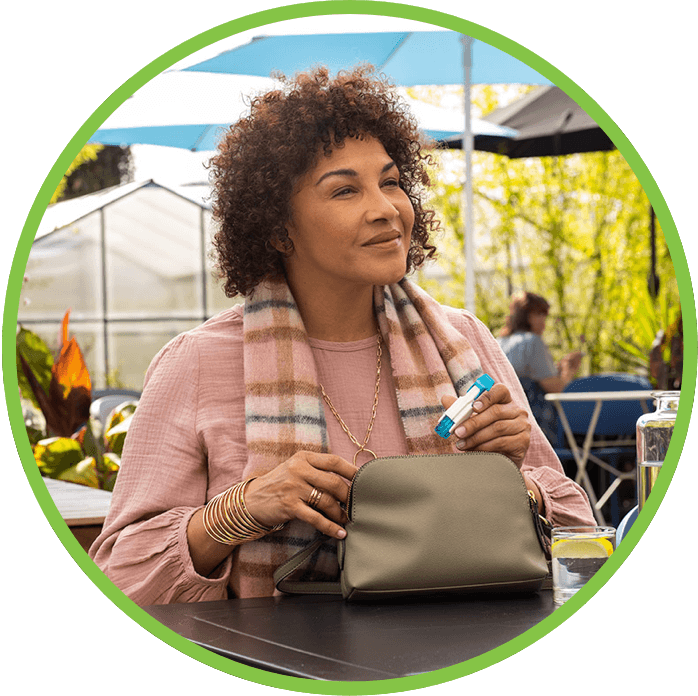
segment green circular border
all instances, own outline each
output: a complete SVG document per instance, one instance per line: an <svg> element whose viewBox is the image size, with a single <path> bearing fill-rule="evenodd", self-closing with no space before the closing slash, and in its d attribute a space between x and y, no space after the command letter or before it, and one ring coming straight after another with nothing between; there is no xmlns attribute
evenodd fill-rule
<svg viewBox="0 0 698 696"><path fill-rule="evenodd" d="M697 345L695 304L688 266L674 221L659 188L638 153L615 123L582 88L542 58L519 44L489 29L446 13L409 5L368 0L334 0L330 2L309 2L262 11L219 25L188 40L168 51L136 73L111 94L75 133L49 172L34 201L19 239L8 282L3 319L2 355L4 383L9 419L21 461L32 489L54 531L80 568L110 600L141 626L176 649L200 662L226 673L263 685L294 691L322 694L382 694L433 686L482 670L516 653L549 633L585 604L606 582L627 557L647 528L664 496L675 471L688 430L696 383ZM414 676L369 682L320 682L278 675L234 662L193 644L156 621L119 591L88 557L63 521L39 475L26 434L18 394L15 359L15 333L23 275L36 231L52 194L66 170L88 138L127 97L155 76L192 53L233 34L290 19L337 14L389 16L419 21L450 29L489 43L525 62L565 91L606 131L632 168L650 199L665 236L675 268L683 314L685 345L682 397L673 437L661 476L647 504L620 547L598 573L575 597L527 632L495 649L457 665Z"/></svg>

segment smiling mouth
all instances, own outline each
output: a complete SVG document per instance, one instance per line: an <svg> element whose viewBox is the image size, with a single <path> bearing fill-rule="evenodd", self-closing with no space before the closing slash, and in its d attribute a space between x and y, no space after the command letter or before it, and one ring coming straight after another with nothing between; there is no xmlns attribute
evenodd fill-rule
<svg viewBox="0 0 698 696"><path fill-rule="evenodd" d="M401 235L397 234L392 236L384 238L379 238L365 243L361 246L367 247L386 246L391 246L397 243L401 240Z"/></svg>

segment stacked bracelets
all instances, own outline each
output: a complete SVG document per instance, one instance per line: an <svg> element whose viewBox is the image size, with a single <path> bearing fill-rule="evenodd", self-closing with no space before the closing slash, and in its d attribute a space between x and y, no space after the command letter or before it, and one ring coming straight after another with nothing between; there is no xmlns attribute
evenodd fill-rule
<svg viewBox="0 0 698 696"><path fill-rule="evenodd" d="M203 526L210 537L219 543L231 545L257 539L271 532L281 529L285 523L270 527L261 526L252 516L246 508L244 497L244 492L247 486L253 479L252 478L235 485L211 499L204 508L203 517Z"/></svg>

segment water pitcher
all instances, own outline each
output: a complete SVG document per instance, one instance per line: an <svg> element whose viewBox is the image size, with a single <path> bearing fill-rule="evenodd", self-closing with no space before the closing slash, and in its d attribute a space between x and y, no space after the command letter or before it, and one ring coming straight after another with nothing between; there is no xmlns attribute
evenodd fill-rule
<svg viewBox="0 0 698 696"><path fill-rule="evenodd" d="M637 489L639 510L643 507L660 472L673 433L679 401L680 391L659 391L652 394L655 401L655 412L644 414L638 419L636 429L637 457Z"/></svg>

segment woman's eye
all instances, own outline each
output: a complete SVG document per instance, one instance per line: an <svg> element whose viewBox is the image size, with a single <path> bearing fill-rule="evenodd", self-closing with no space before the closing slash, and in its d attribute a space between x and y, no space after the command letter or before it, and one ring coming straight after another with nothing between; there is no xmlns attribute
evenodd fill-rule
<svg viewBox="0 0 698 696"><path fill-rule="evenodd" d="M398 187L399 183L397 179L392 178L387 180L383 183L383 186L392 187Z"/></svg>
<svg viewBox="0 0 698 696"><path fill-rule="evenodd" d="M335 197L345 195L347 195L353 192L353 189L350 187L344 187L342 188L337 190L333 195Z"/></svg>

